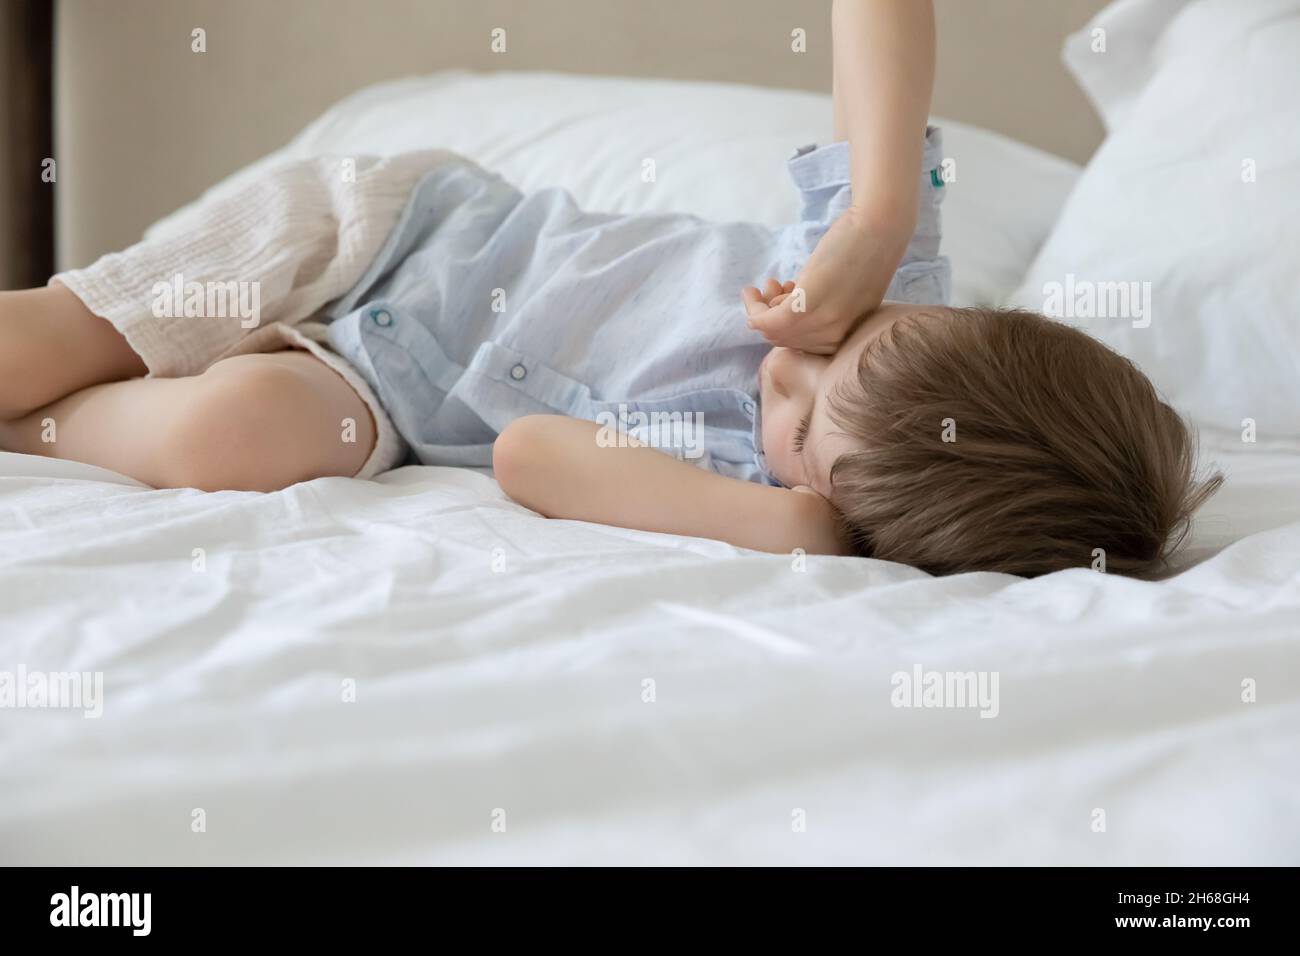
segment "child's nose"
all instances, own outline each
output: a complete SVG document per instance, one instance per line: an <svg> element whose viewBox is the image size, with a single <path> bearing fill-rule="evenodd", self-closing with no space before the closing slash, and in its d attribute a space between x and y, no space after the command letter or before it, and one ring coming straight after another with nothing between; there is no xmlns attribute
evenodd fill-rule
<svg viewBox="0 0 1300 956"><path fill-rule="evenodd" d="M790 375L789 360L790 350L782 347L775 347L769 354L766 362L769 380L774 391L783 398L788 398L790 394Z"/></svg>
<svg viewBox="0 0 1300 956"><path fill-rule="evenodd" d="M805 385L805 381L808 377L807 356L803 353L784 347L773 348L768 361L770 380L775 391L784 398L795 397Z"/></svg>

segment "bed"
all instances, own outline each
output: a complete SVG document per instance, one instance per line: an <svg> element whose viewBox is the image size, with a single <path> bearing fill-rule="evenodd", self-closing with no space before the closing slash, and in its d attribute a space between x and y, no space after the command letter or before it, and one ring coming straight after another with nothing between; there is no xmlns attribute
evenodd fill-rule
<svg viewBox="0 0 1300 956"><path fill-rule="evenodd" d="M1199 517L1175 566L1159 581L1134 581L1085 567L1029 581L990 573L937 578L887 561L757 554L710 541L543 519L507 499L487 472L406 466L370 482L324 478L269 495L153 490L92 467L0 453L0 671L102 673L102 714L36 707L0 709L0 861L63 864L1294 864L1300 861L1300 442L1276 337L1262 318L1259 335L1237 344L1156 325L1151 340L1120 340L1202 424L1202 450L1229 478ZM238 178L288 156L451 146L529 187L559 183L599 209L664 208L781 222L795 200L780 167L792 147L826 138L830 99L816 93L697 82L451 71L374 85L344 99ZM1110 133L1087 168L974 124L939 116L958 175L943 211L957 304L1031 304L1043 280L1117 242L1076 223L1124 179L1104 164L1141 160L1128 120L1169 106L1093 83L1077 68ZM996 695L980 707L915 707L897 688L936 672L994 678ZM1176 349L1213 348L1219 362L1253 363L1259 380L1201 395ZM1164 44L1163 69L1184 69L1179 44L1225 41L1224 18L1186 25ZM1132 2L1096 21L1118 39L1164 28ZM667 173L650 192L618 169L628 156L654 155ZM1256 306L1275 307L1294 287L1254 274ZM1255 409L1259 433L1244 441L1238 402ZM1274 188L1271 205L1300 199L1294 177ZM1160 270L1131 253L1124 266L1140 277ZM1259 40L1261 20L1231 22Z"/></svg>

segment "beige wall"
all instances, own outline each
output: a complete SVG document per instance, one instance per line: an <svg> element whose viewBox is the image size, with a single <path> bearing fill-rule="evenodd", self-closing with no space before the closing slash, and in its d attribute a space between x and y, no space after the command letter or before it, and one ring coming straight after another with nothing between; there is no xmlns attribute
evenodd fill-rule
<svg viewBox="0 0 1300 956"><path fill-rule="evenodd" d="M828 91L830 65L829 0L273 0L63 0L58 11L56 62L59 258L62 266L78 265L134 241L149 222L193 197L209 184L286 141L328 105L364 84L446 68L533 69L734 81ZM984 125L1077 160L1085 160L1100 140L1100 124L1058 62L1062 39L1104 5L1101 0L937 0L940 52L934 112ZM498 25L508 29L508 53L491 53L488 33ZM809 51L801 56L790 52L790 30L806 29ZM190 51L190 31L197 26L207 30L207 54Z"/></svg>

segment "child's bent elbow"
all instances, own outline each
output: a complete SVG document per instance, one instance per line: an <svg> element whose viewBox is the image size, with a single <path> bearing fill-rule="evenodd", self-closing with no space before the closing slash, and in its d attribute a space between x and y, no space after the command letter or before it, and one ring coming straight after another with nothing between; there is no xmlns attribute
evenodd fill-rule
<svg viewBox="0 0 1300 956"><path fill-rule="evenodd" d="M537 474L537 457L542 443L539 439L542 427L550 416L532 415L516 419L504 428L493 443L492 462L494 476L508 496L529 506L528 478Z"/></svg>

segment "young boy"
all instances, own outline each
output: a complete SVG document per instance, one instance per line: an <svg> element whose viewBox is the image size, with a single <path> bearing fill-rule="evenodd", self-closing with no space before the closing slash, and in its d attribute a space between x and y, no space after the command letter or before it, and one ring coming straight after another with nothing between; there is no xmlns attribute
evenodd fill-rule
<svg viewBox="0 0 1300 956"><path fill-rule="evenodd" d="M675 215L605 215L582 212L558 189L524 197L499 178L448 152L419 153L347 165L329 158L287 164L199 206L177 229L53 279L49 288L0 295L0 448L94 462L157 486L270 491L327 474L368 477L410 459L434 465L492 466L505 491L544 515L716 538L758 550L877 555L940 573L977 569L1033 574L1092 563L1101 548L1111 571L1153 571L1212 485L1194 485L1192 434L1131 364L1080 333L1031 314L947 309L948 265L939 254L940 133L925 126L933 68L933 25L928 3L837 0L834 10L836 144L801 150L788 165L803 202L799 222L780 229Z"/></svg>

